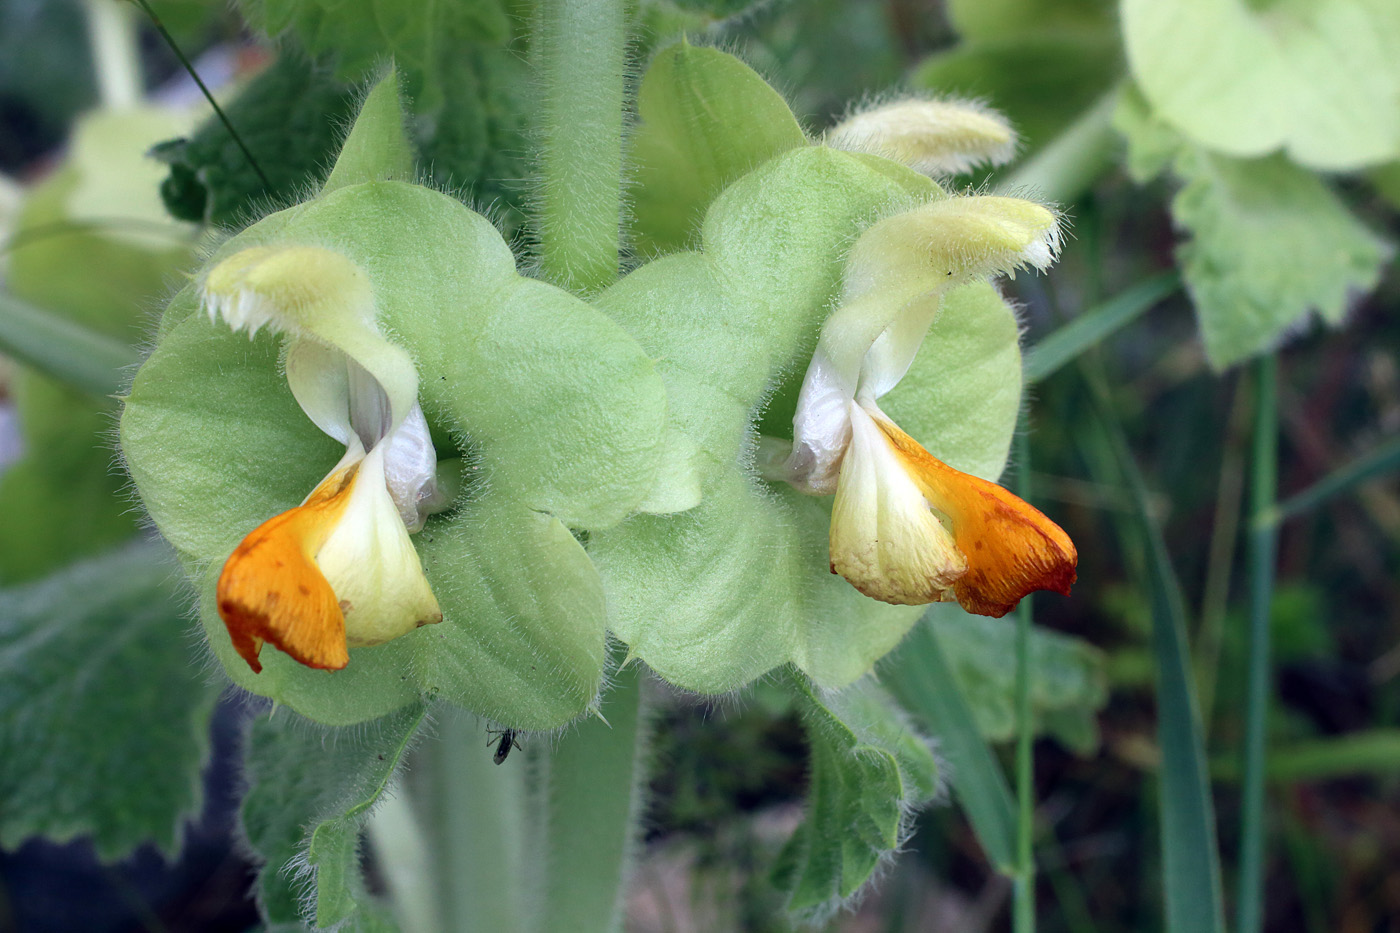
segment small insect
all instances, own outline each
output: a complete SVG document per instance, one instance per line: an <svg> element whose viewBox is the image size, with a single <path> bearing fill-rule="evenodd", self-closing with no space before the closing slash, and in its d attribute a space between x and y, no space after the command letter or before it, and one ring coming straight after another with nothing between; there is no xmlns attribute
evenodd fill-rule
<svg viewBox="0 0 1400 933"><path fill-rule="evenodd" d="M492 741L496 742L496 748L492 759L497 766L505 762L512 748L517 749L521 748L517 740L517 731L508 728L501 730L488 730L488 735L492 737L488 742L488 746ZM495 740L499 736L499 741Z"/></svg>

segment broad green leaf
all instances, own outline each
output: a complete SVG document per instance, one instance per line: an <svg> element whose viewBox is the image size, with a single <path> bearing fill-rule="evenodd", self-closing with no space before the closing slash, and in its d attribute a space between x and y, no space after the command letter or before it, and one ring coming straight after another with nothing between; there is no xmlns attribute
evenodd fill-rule
<svg viewBox="0 0 1400 933"><path fill-rule="evenodd" d="M1251 162L1215 155L1179 137L1146 112L1140 100L1128 94L1121 105L1116 122L1130 139L1130 164L1142 178L1164 167L1168 160L1183 186L1172 200L1173 219L1191 236L1178 250L1184 281L1195 305L1204 346L1213 365L1220 369L1272 348L1316 311L1326 323L1340 325L1352 300L1374 288L1393 249L1356 219L1320 179L1277 156Z"/></svg>
<svg viewBox="0 0 1400 933"><path fill-rule="evenodd" d="M904 839L906 816L938 793L939 767L928 744L910 728L902 713L882 691L867 682L838 694L820 693L803 677L790 669L782 675L804 726L810 748L810 774L806 817L782 852L774 872L778 885L789 893L788 910L813 919L825 918L858 893L884 859L888 859Z"/></svg>
<svg viewBox="0 0 1400 933"><path fill-rule="evenodd" d="M1090 754L1098 744L1097 712L1107 703L1108 695L1103 654L1086 642L1039 627L1032 628L1030 661L1033 728L1037 734L1049 733L1080 754ZM928 622L935 630L945 660L969 706L983 735L991 741L1008 741L1016 735L1014 666L1006 662L1014 653L1015 630L1012 621L968 615L952 604L931 607Z"/></svg>
<svg viewBox="0 0 1400 933"><path fill-rule="evenodd" d="M846 245L876 211L938 194L926 179L882 159L809 146L776 158L725 191L705 219L702 253L677 253L638 269L597 300L657 358L671 395L673 422L701 451L705 498L697 508L672 516L641 516L590 537L590 552L603 574L616 635L663 677L690 690L725 693L784 663L793 662L823 686L844 686L856 680L899 641L922 610L869 600L830 572L827 545L830 503L763 482L751 473L755 420L761 433L790 437L797 391L819 329L839 288ZM939 457L965 471L995 478L1002 470L1020 402L1020 361L1015 318L990 285L973 284L950 295L910 373L882 402L887 412Z"/></svg>
<svg viewBox="0 0 1400 933"><path fill-rule="evenodd" d="M357 96L353 88L317 69L302 56L288 52L250 80L223 110L257 164L256 170L220 120L212 115L190 136L170 139L153 149L151 154L170 168L160 190L168 212L179 219L225 227L242 227L273 203L288 203L314 187L320 180L356 110Z"/></svg>
<svg viewBox="0 0 1400 933"><path fill-rule="evenodd" d="M512 26L503 3L498 0L441 0L431 3L408 0L239 0L239 6L251 24L273 36L291 31L312 56L327 58L341 80L357 81L391 57L404 75L409 96L417 101L420 110L437 108L443 102L444 70L463 42L487 42L503 46L511 39Z"/></svg>
<svg viewBox="0 0 1400 933"><path fill-rule="evenodd" d="M36 834L58 841L90 835L100 857L116 860L149 841L171 856L178 850L183 821L198 814L210 712L219 691L191 651L185 618L186 596L174 582L176 570L163 547L139 546L73 565L39 582L0 591L0 846L10 849Z"/></svg>
<svg viewBox="0 0 1400 933"><path fill-rule="evenodd" d="M1314 310L1329 324L1340 325L1351 302L1373 289L1392 250L1360 222L1319 179L1278 157L1248 163L1196 151L1177 161L1185 185L1172 201L1173 218L1193 235L1181 248L1179 256L1186 286L1196 306L1206 351L1215 367L1224 367L1274 346Z"/></svg>
<svg viewBox="0 0 1400 933"><path fill-rule="evenodd" d="M359 835L366 817L385 793L425 717L425 708L415 705L383 719L354 729L327 731L286 712L273 710L254 721L247 743L245 774L249 789L241 810L242 829L262 864L255 892L261 913L269 924L303 921L319 929L345 924L352 930L392 930L385 911L365 893L359 854Z"/></svg>
<svg viewBox="0 0 1400 933"><path fill-rule="evenodd" d="M686 247L695 239L706 209L723 188L770 158L806 144L806 137L784 99L755 72L735 56L712 48L696 47L683 40L657 53L643 78L638 94L639 125L630 145L636 176L633 207L635 247L643 254L670 252Z"/></svg>
<svg viewBox="0 0 1400 933"><path fill-rule="evenodd" d="M1183 0L1170 4L1147 0L1121 0L1123 35L1133 75L1157 113L1193 141L1225 155L1242 158L1259 157L1283 148L1299 164L1322 170L1353 170L1390 161L1400 156L1400 44L1400 7L1391 0L1277 0L1262 10L1244 0Z"/></svg>
<svg viewBox="0 0 1400 933"><path fill-rule="evenodd" d="M122 443L134 478L158 527L198 571L205 600L204 621L212 646L238 684L326 723L343 724L380 716L429 693L516 728L553 728L577 716L593 702L602 679L605 633L604 606L596 572L568 529L605 527L629 515L655 485L666 418L665 386L650 360L619 326L566 292L516 274L512 253L490 222L440 192L399 182L372 182L344 186L257 224L224 245L210 262L252 245L313 242L339 250L365 270L374 286L380 323L413 357L419 377L419 398L439 441L439 457L461 457L465 493L456 510L432 518L415 542L446 619L382 646L352 650L350 667L332 674L303 667L273 649L264 652L265 671L255 675L236 655L211 602L218 569L242 537L267 518L299 503L339 458L339 446L318 431L298 408L278 367L278 339L265 334L252 342L197 313L191 292L172 301L159 344L136 378L122 420Z"/></svg>

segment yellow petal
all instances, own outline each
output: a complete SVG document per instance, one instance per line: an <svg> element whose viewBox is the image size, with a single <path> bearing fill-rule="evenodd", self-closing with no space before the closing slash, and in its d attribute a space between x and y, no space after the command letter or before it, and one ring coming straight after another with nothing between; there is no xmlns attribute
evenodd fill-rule
<svg viewBox="0 0 1400 933"><path fill-rule="evenodd" d="M878 410L870 413L908 475L932 507L948 517L956 547L966 557L966 570L952 586L957 601L970 613L998 617L1005 615L1026 595L1037 590L1050 590L1067 595L1076 578L1077 550L1065 532L1036 509L998 485L958 471L936 459Z"/></svg>
<svg viewBox="0 0 1400 933"><path fill-rule="evenodd" d="M842 461L830 527L830 567L868 596L893 604L921 604L950 599L954 585L967 571L967 562L948 531L928 506L925 497L909 474L897 452L867 412L852 401L850 418L852 427L852 439Z"/></svg>
<svg viewBox="0 0 1400 933"><path fill-rule="evenodd" d="M217 587L217 610L227 626L235 648L256 673L263 669L258 656L264 642L269 642L306 666L331 670L343 668L348 662L344 617L337 594L317 565L314 557L331 535L348 506L361 464L357 461L333 471L301 505L269 519L244 538L225 563Z"/></svg>
<svg viewBox="0 0 1400 933"><path fill-rule="evenodd" d="M869 152L900 162L928 175L962 174L982 164L1003 164L1014 154L1017 141L1015 132L1001 115L980 104L971 102L907 99L881 104L848 117L830 131L826 138L827 145L840 149Z"/></svg>

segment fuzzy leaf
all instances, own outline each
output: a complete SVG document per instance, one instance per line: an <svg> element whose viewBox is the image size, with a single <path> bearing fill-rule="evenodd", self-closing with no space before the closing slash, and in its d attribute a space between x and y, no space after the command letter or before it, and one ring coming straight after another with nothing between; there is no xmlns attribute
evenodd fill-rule
<svg viewBox="0 0 1400 933"><path fill-rule="evenodd" d="M1129 167L1143 180L1170 165L1183 186L1171 202L1174 221L1192 236L1177 251L1185 282L1192 297L1207 354L1214 366L1221 369L1277 346L1288 333L1300 329L1314 310L1329 324L1340 324L1355 297L1373 290L1393 249L1365 227L1320 179L1277 156L1250 162L1213 154L1182 138L1150 111L1140 96L1130 92L1121 100L1115 123L1129 139Z"/></svg>
<svg viewBox="0 0 1400 933"><path fill-rule="evenodd" d="M905 816L938 793L939 769L930 747L910 728L903 714L881 690L867 683L837 694L819 694L805 678L789 670L783 677L807 734L810 751L808 814L780 855L774 875L779 886L789 892L788 910L810 919L824 919L859 892L883 859L888 859L903 840Z"/></svg>
<svg viewBox="0 0 1400 933"><path fill-rule="evenodd" d="M704 501L690 511L667 517L641 516L590 537L589 550L603 575L616 635L663 677L689 690L725 693L784 663L793 662L821 685L839 687L855 681L897 643L923 610L870 601L829 571L827 544L830 502L761 481L751 473L754 422L761 433L789 438L798 389L821 324L839 287L845 250L856 233L878 212L939 195L928 180L882 159L809 146L777 158L726 190L704 222L704 253L679 253L642 267L599 297L599 304L631 330L657 358L671 394L673 423L695 443L705 470ZM995 478L1002 470L1019 406L1020 364L1015 317L990 285L976 283L950 295L911 371L881 405L938 457L966 471Z"/></svg>
<svg viewBox="0 0 1400 933"><path fill-rule="evenodd" d="M250 787L240 813L247 840L263 862L255 891L260 911L268 924L304 921L319 929L346 923L351 930L393 929L384 911L366 895L359 860L359 834L366 817L385 792L424 719L424 707L416 705L354 730L324 730L286 712L273 712L254 721L248 741L245 776Z"/></svg>
<svg viewBox="0 0 1400 933"><path fill-rule="evenodd" d="M1014 668L1005 661L1014 654L1014 625L1011 621L970 615L951 604L930 606L929 616L948 665L983 735L991 741L1008 741L1016 735ZM1098 742L1097 712L1108 702L1103 653L1084 641L1034 626L1031 643L1031 698L1035 732L1050 733L1079 754L1091 754Z"/></svg>
<svg viewBox="0 0 1400 933"><path fill-rule="evenodd" d="M1400 56L1400 7L1391 0L1282 0L1268 4L1266 12L1243 0L1185 0L1169 4L1148 0L1121 0L1123 35L1133 75L1156 111L1181 132L1208 149L1239 158L1259 157L1283 148L1294 161L1317 170L1354 170L1400 157Z"/></svg>
<svg viewBox="0 0 1400 933"><path fill-rule="evenodd" d="M174 583L175 567L163 548L143 545L73 565L45 580L0 592L0 846L11 849L35 834L59 841L90 834L101 858L117 859L150 840L169 856L178 851L182 821L198 812L201 794L201 769L208 747L208 721L218 690L191 657L184 612L185 596Z"/></svg>
<svg viewBox="0 0 1400 933"><path fill-rule="evenodd" d="M803 131L783 98L748 66L734 56L713 48L695 47L684 40L658 52L643 78L638 95L639 126L631 142L636 174L633 211L636 246L643 253L669 252L686 247L695 237L710 202L726 186L770 158L807 143Z"/></svg>
<svg viewBox="0 0 1400 933"><path fill-rule="evenodd" d="M1180 248L1180 259L1185 282L1195 304L1208 355L1215 367L1222 368L1277 345L1281 337L1299 326L1314 309L1329 324L1340 325L1351 302L1374 288L1392 250L1355 218L1321 180L1278 157L1256 161L1240 161L1196 151L1178 161L1178 169L1186 184L1172 201L1173 218L1194 236Z"/></svg>
<svg viewBox="0 0 1400 933"><path fill-rule="evenodd" d="M587 709L601 683L605 634L597 579L587 557L563 526L601 527L618 521L640 503L654 484L666 414L663 382L641 350L617 325L560 289L516 275L512 254L490 222L439 192L394 181L345 186L259 223L225 245L211 261L254 244L310 241L337 249L364 268L374 285L381 323L415 359L423 408L440 439L439 457L467 455L463 507L430 520L416 542L446 619L376 648L352 649L350 667L332 674L304 668L274 650L266 652L264 673L254 674L236 655L210 600L218 569L241 538L268 517L299 503L341 453L299 410L277 365L278 341L265 334L253 342L196 314L190 293L172 303L159 345L135 379L122 421L122 440L133 475L161 532L198 566L207 603L203 616L213 648L238 684L332 725L374 718L432 692L513 727L555 728Z"/></svg>

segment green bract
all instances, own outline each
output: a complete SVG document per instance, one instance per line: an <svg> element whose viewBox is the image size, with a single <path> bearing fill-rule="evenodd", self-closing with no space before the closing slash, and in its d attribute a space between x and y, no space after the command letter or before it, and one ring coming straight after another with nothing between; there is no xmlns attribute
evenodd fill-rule
<svg viewBox="0 0 1400 933"><path fill-rule="evenodd" d="M599 578L570 528L602 528L624 519L647 497L656 479L666 412L664 385L647 357L618 325L561 289L517 275L512 252L489 222L446 195L401 181L350 181L395 172L402 154L395 146L363 146L355 136L400 132L391 76L369 99L345 152L362 154L368 168L338 164L328 191L312 201L272 215L227 242L209 260L210 266L248 246L306 244L336 250L361 267L371 279L381 328L411 355L419 376L419 399L434 431L443 468L462 473L464 493L454 511L433 518L414 540L445 620L379 647L354 650L348 669L331 673L304 668L278 651L265 652L266 669L256 676L236 654L211 601L221 563L245 535L264 520L302 501L341 453L296 406L279 365L279 339L264 333L252 342L199 314L193 286L175 298L162 320L157 347L135 378L122 420L121 437L131 472L158 527L184 557L203 593L202 617L213 649L238 684L324 722L339 724L371 719L433 693L517 728L550 728L576 717L593 703L603 675L606 619Z"/></svg>
<svg viewBox="0 0 1400 933"><path fill-rule="evenodd" d="M885 605L864 597L829 570L827 542L830 502L764 482L753 471L756 420L765 434L790 437L797 391L821 326L840 288L845 255L858 233L880 216L944 194L930 180L888 160L811 145L782 155L732 185L714 202L703 225L701 252L678 253L644 266L598 297L598 305L627 327L657 360L670 393L674 423L700 451L704 499L697 508L671 516L640 516L591 538L590 551L603 573L615 633L664 678L691 690L726 692L787 661L794 662L823 686L843 686L860 677L904 635L923 609ZM961 470L995 478L1003 467L1020 401L1020 362L1015 318L991 285L977 283L951 292L908 376L883 401L887 411L936 456Z"/></svg>

